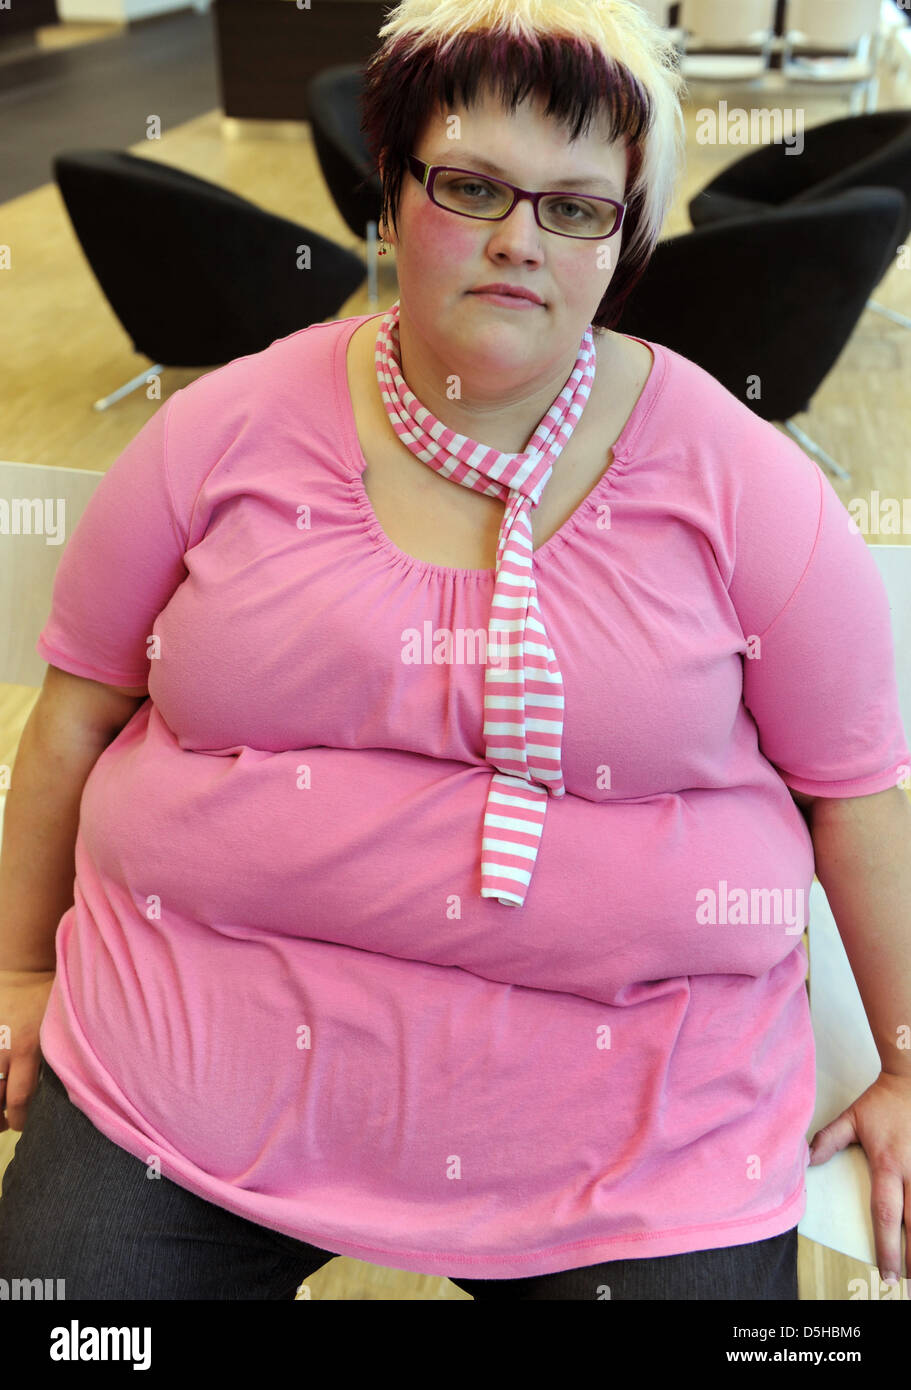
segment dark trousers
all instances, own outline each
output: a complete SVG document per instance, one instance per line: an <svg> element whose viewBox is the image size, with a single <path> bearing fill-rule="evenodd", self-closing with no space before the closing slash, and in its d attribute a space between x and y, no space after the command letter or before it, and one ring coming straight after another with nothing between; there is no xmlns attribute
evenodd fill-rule
<svg viewBox="0 0 911 1390"><path fill-rule="evenodd" d="M63 1296L68 1300L291 1300L303 1281L336 1255L245 1219L208 1202L166 1178L148 1179L145 1163L103 1136L70 1100L60 1079L42 1058L37 1088L30 1101L25 1126L3 1177L0 1205L0 1279L64 1280ZM628 1299L645 1300L797 1300L797 1227L777 1236L752 1243L670 1256L613 1261L545 1275L511 1279L454 1279L454 1283L477 1299L536 1300Z"/></svg>

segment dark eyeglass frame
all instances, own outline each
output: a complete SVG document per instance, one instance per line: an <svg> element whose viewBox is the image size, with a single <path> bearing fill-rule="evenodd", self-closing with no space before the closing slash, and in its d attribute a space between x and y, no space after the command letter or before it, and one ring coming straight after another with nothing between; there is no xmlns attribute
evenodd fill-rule
<svg viewBox="0 0 911 1390"><path fill-rule="evenodd" d="M510 215L520 200L532 201L536 221L541 230L549 234L585 240L603 241L616 235L622 227L627 204L609 198L599 197L577 191L546 191L537 193L517 187L505 180L474 170L461 169L454 166L432 166L411 155L406 158L411 172L422 185L435 205L454 214L488 222L500 221ZM439 202L434 195L434 183L437 174L444 171L466 174L480 181L494 182L510 189L512 193L512 203L503 213L495 217L488 217L451 208ZM554 196L576 198L610 204L619 211L617 221L610 232L592 236L554 231L542 224L539 213L539 203L541 199Z"/></svg>

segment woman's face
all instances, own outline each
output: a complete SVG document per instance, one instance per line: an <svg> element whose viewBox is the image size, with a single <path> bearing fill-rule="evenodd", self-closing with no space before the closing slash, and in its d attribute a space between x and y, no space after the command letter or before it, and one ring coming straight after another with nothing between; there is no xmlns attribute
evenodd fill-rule
<svg viewBox="0 0 911 1390"><path fill-rule="evenodd" d="M514 372L525 364L532 373L576 350L585 327L590 323L617 267L623 232L607 239L585 240L556 235L537 226L531 201L521 200L504 220L492 222L466 217L436 206L409 170L404 177L397 215L398 237L390 226L385 237L395 247L402 316L407 315L425 342L445 344L448 354L470 353L476 368L486 361L493 371L507 361ZM489 91L470 110L461 106L431 119L412 152L424 162L478 171L478 156L499 166L506 181L533 191L571 191L575 180L593 178L593 185L579 191L624 201L628 162L626 142L608 144L606 132L594 120L587 134L570 144L565 127L543 114L544 102L535 94L509 113ZM526 310L501 307L472 293L478 286L499 281L533 290L545 303Z"/></svg>

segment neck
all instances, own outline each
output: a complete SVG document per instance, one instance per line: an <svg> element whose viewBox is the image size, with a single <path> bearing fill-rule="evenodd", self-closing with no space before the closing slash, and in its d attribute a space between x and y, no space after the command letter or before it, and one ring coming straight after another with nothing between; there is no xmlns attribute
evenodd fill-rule
<svg viewBox="0 0 911 1390"><path fill-rule="evenodd" d="M512 368L504 364L502 348L495 343L495 334L488 335L489 348L479 338L463 347L458 340L443 360L437 354L432 344L420 334L400 306L399 335L402 374L411 392L437 419L454 432L508 454L524 453L540 422L562 390L576 365L583 334L570 350L547 360L532 377L521 360Z"/></svg>

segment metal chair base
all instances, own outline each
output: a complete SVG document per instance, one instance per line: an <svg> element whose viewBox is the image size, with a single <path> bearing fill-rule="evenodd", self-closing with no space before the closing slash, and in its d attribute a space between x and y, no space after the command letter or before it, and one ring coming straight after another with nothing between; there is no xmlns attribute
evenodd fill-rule
<svg viewBox="0 0 911 1390"><path fill-rule="evenodd" d="M94 402L93 409L97 411L103 411L142 385L147 384L149 376L158 375L165 368L159 363L145 369L130 381L106 397Z"/></svg>
<svg viewBox="0 0 911 1390"><path fill-rule="evenodd" d="M799 426L789 420L783 422L784 427L809 455L817 459L834 475L846 481L851 481L851 475L847 472L805 433Z"/></svg>
<svg viewBox="0 0 911 1390"><path fill-rule="evenodd" d="M911 318L880 304L870 298L867 303L867 308L876 312L905 328L911 328Z"/></svg>

